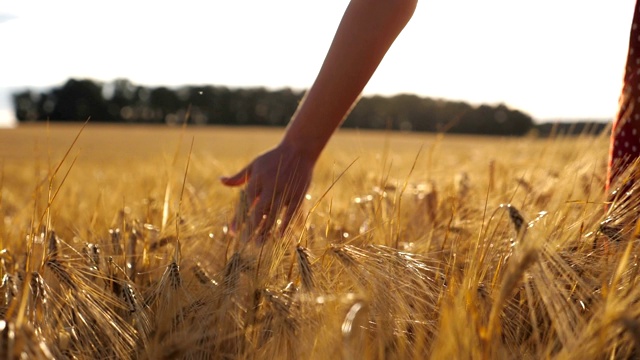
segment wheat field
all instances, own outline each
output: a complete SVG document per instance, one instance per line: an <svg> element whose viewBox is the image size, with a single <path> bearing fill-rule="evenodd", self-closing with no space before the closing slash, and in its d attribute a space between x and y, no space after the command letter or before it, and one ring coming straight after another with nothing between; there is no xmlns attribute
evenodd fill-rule
<svg viewBox="0 0 640 360"><path fill-rule="evenodd" d="M217 178L237 171L257 154L278 142L282 129L110 126L90 123L82 130L79 124L31 125L0 131L0 315L0 358L155 359L421 359L426 358L623 359L640 357L640 287L636 287L638 267L637 204L632 195L605 206L607 136L494 138L341 130L336 134L316 166L314 181L298 218L282 237L273 236L262 245L231 236L227 231L240 190L222 187Z"/></svg>

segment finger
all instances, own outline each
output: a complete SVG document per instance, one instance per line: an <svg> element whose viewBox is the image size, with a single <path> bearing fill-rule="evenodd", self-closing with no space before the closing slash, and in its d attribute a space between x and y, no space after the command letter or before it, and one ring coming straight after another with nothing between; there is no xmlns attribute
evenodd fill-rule
<svg viewBox="0 0 640 360"><path fill-rule="evenodd" d="M249 227L248 231L253 232L260 223L255 221L253 215L262 197L261 194L261 189L251 180L240 193L240 197L237 203L235 212L234 225L237 230L240 227Z"/></svg>
<svg viewBox="0 0 640 360"><path fill-rule="evenodd" d="M285 232L301 205L304 198L305 191L289 199L289 202L283 216L281 220L282 220L280 230L281 234Z"/></svg>
<svg viewBox="0 0 640 360"><path fill-rule="evenodd" d="M251 164L241 170L236 174L232 176L228 177L224 176L220 177L220 181L227 186L239 186L245 184L248 180L251 175Z"/></svg>
<svg viewBox="0 0 640 360"><path fill-rule="evenodd" d="M273 227L278 217L279 210L282 206L282 198L277 196L274 197L272 193L266 193L261 195L251 214L251 221L253 226L259 236L265 237Z"/></svg>
<svg viewBox="0 0 640 360"><path fill-rule="evenodd" d="M259 198L261 189L258 183L252 178L240 192L239 198L236 204L235 215L232 224L232 229L237 232L240 227L247 226L251 226L248 220L250 211ZM253 231L253 226L248 230Z"/></svg>
<svg viewBox="0 0 640 360"><path fill-rule="evenodd" d="M265 219L265 215L268 215L271 207L272 195L267 192L265 192L258 198L249 216L249 222L252 227L254 231L260 228Z"/></svg>
<svg viewBox="0 0 640 360"><path fill-rule="evenodd" d="M280 198L274 200L270 210L270 212L267 218L269 220L264 224L266 225L268 230L270 230L274 229L276 225L281 213L282 213L284 206L283 200L280 196Z"/></svg>
<svg viewBox="0 0 640 360"><path fill-rule="evenodd" d="M246 202L248 206L247 210L249 210L257 203L258 199L262 196L263 188L262 182L258 179L254 177L249 180L245 185L244 190L246 193Z"/></svg>

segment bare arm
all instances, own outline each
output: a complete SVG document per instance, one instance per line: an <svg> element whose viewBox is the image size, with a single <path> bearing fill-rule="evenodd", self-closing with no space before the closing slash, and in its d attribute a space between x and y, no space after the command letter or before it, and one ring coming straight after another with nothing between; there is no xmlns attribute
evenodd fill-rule
<svg viewBox="0 0 640 360"><path fill-rule="evenodd" d="M316 80L299 105L279 145L259 156L240 172L230 177L224 177L220 180L227 186L246 185L247 203L237 206L250 208L247 225L262 238L273 226L281 209L286 208L282 221L282 229L286 228L302 200L310 182L314 165L332 134L346 116L393 42L410 19L416 7L417 0L352 0L347 8Z"/></svg>
<svg viewBox="0 0 640 360"><path fill-rule="evenodd" d="M418 0L352 0L346 10L318 76L294 115L282 142L288 144L313 158L317 158L333 133L346 116L393 42L410 19L415 9Z"/></svg>

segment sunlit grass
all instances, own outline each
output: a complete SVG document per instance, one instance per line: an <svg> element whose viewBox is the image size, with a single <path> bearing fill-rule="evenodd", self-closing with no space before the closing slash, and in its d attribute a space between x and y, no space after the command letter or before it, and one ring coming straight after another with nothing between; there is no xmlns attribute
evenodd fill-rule
<svg viewBox="0 0 640 360"><path fill-rule="evenodd" d="M282 130L253 129L112 127L89 124L71 148L80 126L30 126L0 132L2 167L0 210L1 333L0 356L104 358L427 358L632 358L640 345L639 302L635 203L616 204L606 225L604 186L607 142L606 137L553 138L486 138L374 132L340 131L317 164L313 185L298 219L282 238L272 238L262 247L232 238L224 229L233 216L238 191L220 186L218 176L232 174L261 151L277 143Z"/></svg>

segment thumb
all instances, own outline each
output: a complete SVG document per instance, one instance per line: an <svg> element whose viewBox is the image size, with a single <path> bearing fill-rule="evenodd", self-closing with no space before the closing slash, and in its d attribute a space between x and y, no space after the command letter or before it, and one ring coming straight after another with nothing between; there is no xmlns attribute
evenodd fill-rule
<svg viewBox="0 0 640 360"><path fill-rule="evenodd" d="M242 185L246 183L251 173L250 169L252 165L248 165L248 166L244 168L234 175L229 177L224 176L220 177L220 181L227 186L238 186Z"/></svg>

